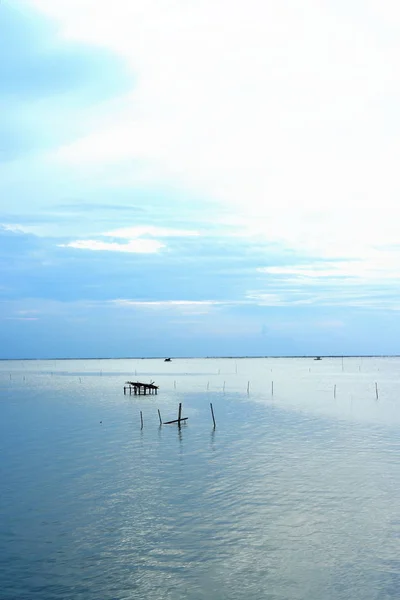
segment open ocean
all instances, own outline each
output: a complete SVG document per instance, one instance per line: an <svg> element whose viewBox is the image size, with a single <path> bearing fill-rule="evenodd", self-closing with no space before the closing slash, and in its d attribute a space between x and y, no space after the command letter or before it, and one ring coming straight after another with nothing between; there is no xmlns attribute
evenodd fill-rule
<svg viewBox="0 0 400 600"><path fill-rule="evenodd" d="M400 598L400 358L343 358L313 358L205 359L174 359L169 364L160 359L0 361L0 600L285 600L391 600ZM160 386L158 396L123 396L125 380L153 381ZM158 408L164 421L175 419L180 401L188 421L180 429L175 425L159 425ZM217 426L214 431L209 404L213 403ZM145 424L140 428L140 410Z"/></svg>

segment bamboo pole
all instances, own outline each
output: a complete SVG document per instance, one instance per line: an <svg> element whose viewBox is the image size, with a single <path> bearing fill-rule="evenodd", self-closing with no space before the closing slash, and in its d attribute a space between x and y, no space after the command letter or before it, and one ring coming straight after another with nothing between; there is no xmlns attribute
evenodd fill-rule
<svg viewBox="0 0 400 600"><path fill-rule="evenodd" d="M162 420L159 408L158 410L158 414L160 423L161 426L162 424Z"/></svg>

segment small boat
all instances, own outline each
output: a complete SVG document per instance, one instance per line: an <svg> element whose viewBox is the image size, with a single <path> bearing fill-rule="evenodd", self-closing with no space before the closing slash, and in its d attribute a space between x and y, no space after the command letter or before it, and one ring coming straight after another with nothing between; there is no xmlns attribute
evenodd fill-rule
<svg viewBox="0 0 400 600"><path fill-rule="evenodd" d="M165 357L164 362L171 362L171 358L166 358Z"/></svg>
<svg viewBox="0 0 400 600"><path fill-rule="evenodd" d="M318 356L313 360L321 360L323 359L319 356Z"/></svg>

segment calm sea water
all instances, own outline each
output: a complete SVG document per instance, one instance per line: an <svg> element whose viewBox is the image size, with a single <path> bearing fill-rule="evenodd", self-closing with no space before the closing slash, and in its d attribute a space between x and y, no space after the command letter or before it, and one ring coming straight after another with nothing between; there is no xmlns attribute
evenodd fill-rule
<svg viewBox="0 0 400 600"><path fill-rule="evenodd" d="M178 359L166 364L160 360L0 361L0 599L5 600L100 600L156 599L380 600L400 598L400 358L346 359ZM158 396L123 396L124 380L133 378L161 385ZM183 416L189 417L186 426L159 425L157 408L165 421L176 417L179 402L183 402ZM209 403L213 403L217 425L213 430ZM140 428L140 409L143 413L144 427Z"/></svg>

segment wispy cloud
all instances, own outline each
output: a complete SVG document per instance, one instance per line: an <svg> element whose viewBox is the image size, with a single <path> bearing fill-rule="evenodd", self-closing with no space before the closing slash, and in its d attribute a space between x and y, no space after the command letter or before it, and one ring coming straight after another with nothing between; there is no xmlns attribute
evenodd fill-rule
<svg viewBox="0 0 400 600"><path fill-rule="evenodd" d="M395 248L392 252L382 251L370 252L358 260L346 260L326 262L322 261L317 263L279 266L260 267L258 272L274 275L301 278L313 281L331 279L336 282L338 278L343 279L354 280L359 283L363 280L368 281L381 281L400 280L400 250Z"/></svg>
<svg viewBox="0 0 400 600"><path fill-rule="evenodd" d="M122 308L150 310L153 311L168 311L177 312L182 314L199 315L204 315L210 313L213 309L232 305L241 304L241 302L236 302L209 300L200 301L198 300L177 300L155 301L143 301L124 299L115 299L109 304Z"/></svg>
<svg viewBox="0 0 400 600"><path fill-rule="evenodd" d="M190 230L176 229L163 227L149 226L144 225L140 226L125 227L103 233L102 235L108 237L123 238L128 239L137 238L145 236L162 238L167 237L171 237L175 238L180 237L196 237L200 235L198 231Z"/></svg>
<svg viewBox="0 0 400 600"><path fill-rule="evenodd" d="M126 243L106 242L95 240L80 240L72 241L66 244L59 244L58 247L71 248L82 250L116 252L128 253L149 254L156 253L166 246L157 240L143 239L134 239Z"/></svg>
<svg viewBox="0 0 400 600"><path fill-rule="evenodd" d="M0 230L1 230L14 233L31 233L35 229L28 226L26 226L14 223L0 223Z"/></svg>
<svg viewBox="0 0 400 600"><path fill-rule="evenodd" d="M112 238L116 240L128 240L125 242L116 241L110 242L102 240L89 239L75 240L62 244L58 244L59 247L83 250L115 252L134 253L148 254L157 253L161 250L166 248L166 244L154 238L191 238L200 236L199 232L192 230L177 229L165 227L160 227L148 225L139 225L135 226L125 227L109 231L99 233L99 238Z"/></svg>
<svg viewBox="0 0 400 600"><path fill-rule="evenodd" d="M399 310L400 304L400 298L397 291L400 281L400 255L396 248L393 252L373 251L357 261L344 260L327 262L323 261L306 264L261 267L256 270L265 275L265 286L269 289L248 292L247 298L267 306L288 305L307 306L333 306L366 308L386 310Z"/></svg>

